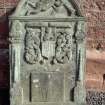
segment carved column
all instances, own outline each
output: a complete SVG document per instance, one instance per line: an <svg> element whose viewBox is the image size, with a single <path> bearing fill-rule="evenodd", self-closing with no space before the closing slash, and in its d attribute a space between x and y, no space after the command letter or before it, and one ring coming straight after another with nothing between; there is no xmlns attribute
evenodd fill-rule
<svg viewBox="0 0 105 105"><path fill-rule="evenodd" d="M9 44L10 48L10 53L11 59L10 60L11 64L10 62L11 66L10 64L11 71L10 69L11 75L11 83L16 83L20 81L20 69L21 65L20 64L21 52L21 48L22 38L21 37L24 33L24 31L23 26L19 20L13 20L15 21L11 21L10 24L11 29L10 34L9 41L10 39L10 46Z"/></svg>
<svg viewBox="0 0 105 105"><path fill-rule="evenodd" d="M77 103L81 103L86 102L85 98L86 100L85 85L85 66L86 60L85 62L86 58L85 52L86 54L85 50L86 52L85 47L86 42L85 37L85 30L86 26L85 28L85 22L81 21L80 20L77 24L76 38L77 50L77 71L78 69L77 74L77 87L75 89L75 94L77 94L75 97L75 101L76 99Z"/></svg>

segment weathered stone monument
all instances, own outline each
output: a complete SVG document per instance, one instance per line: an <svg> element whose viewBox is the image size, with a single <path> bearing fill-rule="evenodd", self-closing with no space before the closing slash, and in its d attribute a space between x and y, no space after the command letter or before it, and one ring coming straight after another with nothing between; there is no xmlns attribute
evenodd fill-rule
<svg viewBox="0 0 105 105"><path fill-rule="evenodd" d="M21 0L17 7L13 15L11 15L9 19L10 21L10 37L9 35L10 43L10 105L85 105L85 88L84 84L85 64L85 20L82 16L80 11L75 0Z"/></svg>

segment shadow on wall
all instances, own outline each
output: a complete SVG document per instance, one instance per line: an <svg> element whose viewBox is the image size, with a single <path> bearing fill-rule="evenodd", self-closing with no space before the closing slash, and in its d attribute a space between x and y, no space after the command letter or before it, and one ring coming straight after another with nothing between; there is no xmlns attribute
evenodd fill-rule
<svg viewBox="0 0 105 105"><path fill-rule="evenodd" d="M11 15L11 14L14 10L14 8L6 12L4 11L0 11L0 105L9 105L9 43L8 39L9 35L9 23L8 16Z"/></svg>

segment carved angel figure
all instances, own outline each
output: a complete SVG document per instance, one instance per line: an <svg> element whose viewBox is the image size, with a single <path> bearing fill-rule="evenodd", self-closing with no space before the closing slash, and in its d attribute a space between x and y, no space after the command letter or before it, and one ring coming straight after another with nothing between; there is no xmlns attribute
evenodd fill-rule
<svg viewBox="0 0 105 105"><path fill-rule="evenodd" d="M40 31L36 29L35 30L33 29L27 29L26 39L26 43L24 44L26 44L25 53L25 58L28 63L33 64L37 62L40 55L40 47L39 49L40 45L40 38L39 40Z"/></svg>
<svg viewBox="0 0 105 105"><path fill-rule="evenodd" d="M67 63L70 58L70 36L69 38L70 35L65 32L59 32L57 39L56 53L56 59L58 63Z"/></svg>
<svg viewBox="0 0 105 105"><path fill-rule="evenodd" d="M50 8L54 3L55 0L29 0L27 3L29 10L27 11L27 15L31 15L41 13L39 12L43 12Z"/></svg>
<svg viewBox="0 0 105 105"><path fill-rule="evenodd" d="M75 15L75 10L71 3L67 0L66 1L65 3L63 0L55 0L55 2L53 6L52 6L56 15L57 13L59 16L63 14L64 15L66 16L71 15Z"/></svg>
<svg viewBox="0 0 105 105"><path fill-rule="evenodd" d="M28 10L26 14L27 15L36 15L37 13L37 16L50 16L51 15L56 16L60 15L59 16L61 15L66 16L71 15L75 15L75 10L71 3L72 2L70 2L67 0L66 1L65 3L63 0L35 0L37 1L33 0L29 0L27 3L28 7L27 6Z"/></svg>

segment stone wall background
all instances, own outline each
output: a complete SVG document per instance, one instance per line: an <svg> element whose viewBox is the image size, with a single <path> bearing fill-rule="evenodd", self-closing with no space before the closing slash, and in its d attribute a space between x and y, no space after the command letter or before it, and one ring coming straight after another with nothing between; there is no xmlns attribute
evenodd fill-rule
<svg viewBox="0 0 105 105"><path fill-rule="evenodd" d="M86 71L86 77L85 82L86 80L87 96L87 101L88 105L103 105L101 104L94 104L93 99L94 101L98 101L97 97L101 97L99 99L102 99L103 95L98 95L101 94L101 90L102 91L104 95L105 89L105 0L77 0L78 3L84 15L88 21L87 22L87 46L87 51L86 58L87 56ZM9 32L8 25L8 17L14 10L19 0L0 0L0 105L7 105L8 102L9 104L8 96L9 98L9 58L8 47L9 49L8 40L8 36ZM90 97L94 97L95 98L90 98Z"/></svg>
<svg viewBox="0 0 105 105"><path fill-rule="evenodd" d="M88 89L92 89L93 88L97 90L105 90L105 0L80 0L82 1L81 5L82 3L83 13L84 15L87 19L88 20L87 25L88 29L87 34L87 62L86 66L87 70L86 75L86 86Z"/></svg>

